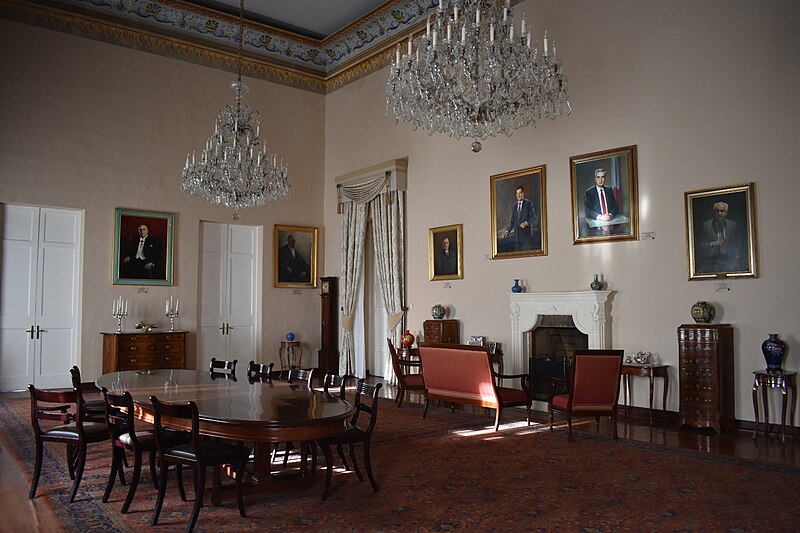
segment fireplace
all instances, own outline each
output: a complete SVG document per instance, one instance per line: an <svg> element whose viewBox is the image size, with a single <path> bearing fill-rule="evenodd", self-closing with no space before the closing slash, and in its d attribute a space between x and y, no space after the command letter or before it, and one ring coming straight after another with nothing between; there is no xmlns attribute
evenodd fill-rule
<svg viewBox="0 0 800 533"><path fill-rule="evenodd" d="M548 397L550 378L568 378L570 371L575 350L588 349L588 336L576 328L570 315L543 315L537 327L525 333L530 377L531 397L536 400L546 401Z"/></svg>
<svg viewBox="0 0 800 533"><path fill-rule="evenodd" d="M560 329L559 325L564 324L567 319L571 319L571 324L586 340L587 345L573 348L603 349L611 345L606 329L606 320L610 313L609 291L576 291L574 292L517 293L509 294L511 325L511 351L505 355L504 367L507 373L524 373L530 371L529 356L535 353L530 347L535 338L535 330L543 326L547 328L554 327ZM570 348L564 348L564 354Z"/></svg>

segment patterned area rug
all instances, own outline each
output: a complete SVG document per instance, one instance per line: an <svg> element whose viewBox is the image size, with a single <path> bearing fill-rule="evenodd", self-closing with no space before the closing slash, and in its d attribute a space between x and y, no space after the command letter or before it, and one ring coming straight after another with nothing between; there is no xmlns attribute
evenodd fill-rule
<svg viewBox="0 0 800 533"><path fill-rule="evenodd" d="M412 404L397 409L387 400L382 400L372 449L373 466L381 491L373 494L367 481L360 483L352 472L336 469L328 499L323 503L320 498L324 475L318 475L313 486L246 497L247 518L240 518L233 498L216 507L207 504L199 516L196 531L583 531L794 531L800 518L800 469L606 438L579 431L571 444L564 429L551 433L543 426L527 426L510 412L499 432L493 432L493 415L432 408L423 420L421 406ZM155 495L146 467L129 514L119 513L128 488L117 484L107 505L100 502L108 473L110 451L108 442L90 446L89 461L75 504L67 504L70 485L62 446L51 448L46 456L37 498L48 498L66 531L171 531L185 529L192 503L180 501L173 475L158 527L149 526ZM33 440L29 423L27 394L0 402L0 436L29 480L32 472ZM187 493L191 493L191 476L186 476Z"/></svg>

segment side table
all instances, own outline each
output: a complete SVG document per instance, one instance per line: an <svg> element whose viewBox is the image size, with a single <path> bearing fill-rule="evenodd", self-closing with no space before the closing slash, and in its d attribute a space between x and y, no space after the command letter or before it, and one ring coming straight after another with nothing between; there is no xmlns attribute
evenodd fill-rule
<svg viewBox="0 0 800 533"><path fill-rule="evenodd" d="M659 377L663 379L664 383L662 401L662 410L665 421L667 420L666 403L669 385L669 365L663 364L622 364L621 371L623 389L624 411L627 416L633 407L629 406L630 396L630 380L631 376L638 377L647 377L649 380L649 406L650 424L652 427L653 421L653 400L654 378Z"/></svg>
<svg viewBox="0 0 800 533"><path fill-rule="evenodd" d="M769 429L769 418L768 389L773 388L780 389L782 397L781 432L781 440L785 443L785 437L787 402L788 397L787 389L792 391L792 405L790 423L792 427L794 426L796 409L796 372L770 372L763 370L753 372L754 378L752 393L755 418L755 426L753 438L757 437L759 429L758 389L761 388L762 392L762 399L764 414L764 434L768 437Z"/></svg>
<svg viewBox="0 0 800 533"><path fill-rule="evenodd" d="M281 373L291 370L292 367L301 367L302 357L302 348L299 341L281 341L279 353L279 360L281 367ZM299 351L299 356L297 355L296 351Z"/></svg>

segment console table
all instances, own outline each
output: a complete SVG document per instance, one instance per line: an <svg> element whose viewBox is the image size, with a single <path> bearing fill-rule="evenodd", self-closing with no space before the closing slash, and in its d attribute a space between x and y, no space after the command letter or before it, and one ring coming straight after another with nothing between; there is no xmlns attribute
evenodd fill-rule
<svg viewBox="0 0 800 533"><path fill-rule="evenodd" d="M652 427L653 421L653 392L654 378L658 377L663 379L662 411L664 416L664 420L667 420L666 402L668 394L669 382L669 365L663 364L637 364L627 363L622 366L621 370L623 390L624 410L625 414L629 415L632 408L630 398L630 380L631 376L638 377L647 377L649 380L649 406L650 424Z"/></svg>
<svg viewBox="0 0 800 533"><path fill-rule="evenodd" d="M758 389L761 388L764 414L764 434L768 437L769 429L768 389L775 388L781 390L782 400L781 429L781 440L785 443L785 437L787 402L787 389L792 391L792 405L790 423L790 427L794 427L796 408L796 372L770 372L762 370L763 371L754 371L754 380L752 394L755 417L755 426L753 438L757 437L759 429Z"/></svg>
<svg viewBox="0 0 800 533"><path fill-rule="evenodd" d="M302 349L300 341L281 341L279 353L279 358L281 369L281 373L291 370L294 367L300 367L302 362ZM299 357L296 352L296 351L299 351Z"/></svg>

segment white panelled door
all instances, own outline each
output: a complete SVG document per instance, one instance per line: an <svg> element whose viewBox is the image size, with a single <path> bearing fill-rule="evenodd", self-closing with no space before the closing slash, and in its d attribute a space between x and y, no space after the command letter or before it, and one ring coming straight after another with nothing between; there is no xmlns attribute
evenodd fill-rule
<svg viewBox="0 0 800 533"><path fill-rule="evenodd" d="M15 205L6 205L4 211L4 224L2 270L2 289L0 293L0 390L25 389L30 382L41 388L66 387L70 385L69 367L77 363L78 343L78 313L80 302L82 216L80 211Z"/></svg>
<svg viewBox="0 0 800 533"><path fill-rule="evenodd" d="M201 222L201 262L200 327L197 368L208 368L212 357L229 360L238 359L241 368L251 360L259 360L260 345L261 277L261 254L262 232L261 227Z"/></svg>

